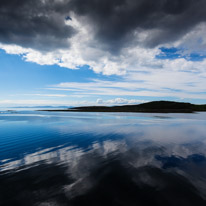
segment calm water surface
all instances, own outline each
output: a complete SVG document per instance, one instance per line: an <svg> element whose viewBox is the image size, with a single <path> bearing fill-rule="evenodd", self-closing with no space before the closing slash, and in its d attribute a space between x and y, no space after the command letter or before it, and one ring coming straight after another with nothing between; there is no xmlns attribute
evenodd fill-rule
<svg viewBox="0 0 206 206"><path fill-rule="evenodd" d="M157 205L165 206L169 205L206 206L206 113L186 114L163 114L119 113L82 113L52 112L18 111L1 111L0 116L0 205L27 206L70 205L74 206L89 205L116 205L120 206L141 205Z"/></svg>

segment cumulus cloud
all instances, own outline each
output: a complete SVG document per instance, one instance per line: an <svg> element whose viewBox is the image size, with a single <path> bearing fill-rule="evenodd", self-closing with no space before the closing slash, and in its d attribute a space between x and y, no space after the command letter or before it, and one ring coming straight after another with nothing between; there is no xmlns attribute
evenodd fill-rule
<svg viewBox="0 0 206 206"><path fill-rule="evenodd" d="M97 104L102 104L104 101L102 99L98 99L96 100Z"/></svg>
<svg viewBox="0 0 206 206"><path fill-rule="evenodd" d="M97 104L101 104L106 105L104 104L111 105L117 105L126 104L124 105L129 104L138 104L146 102L144 100L130 99L120 98L116 98L114 99L107 100L105 101L101 99L97 99Z"/></svg>

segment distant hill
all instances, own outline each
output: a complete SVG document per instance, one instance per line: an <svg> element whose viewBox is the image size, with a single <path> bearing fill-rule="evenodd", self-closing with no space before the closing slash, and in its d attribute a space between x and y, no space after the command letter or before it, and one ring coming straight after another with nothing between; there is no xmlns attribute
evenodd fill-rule
<svg viewBox="0 0 206 206"><path fill-rule="evenodd" d="M190 113L200 111L206 111L206 104L204 105L197 105L189 103L180 102L166 101L152 101L154 102L150 102L136 105L131 105L113 106L109 107L107 106L89 106L79 107L75 107L71 109L67 109L66 111L70 112L118 112L134 112L161 113ZM64 111L66 110L43 110L46 111Z"/></svg>

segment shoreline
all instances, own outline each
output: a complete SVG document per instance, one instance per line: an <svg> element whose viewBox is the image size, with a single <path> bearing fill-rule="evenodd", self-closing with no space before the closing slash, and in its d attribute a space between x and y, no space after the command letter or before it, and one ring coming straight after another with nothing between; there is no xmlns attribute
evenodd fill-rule
<svg viewBox="0 0 206 206"><path fill-rule="evenodd" d="M206 112L206 105L197 105L189 103L182 102L164 101L152 101L154 102L150 102L136 105L132 105L112 106L87 106L77 107L65 109L48 109L36 110L38 111L59 112L121 112L142 113L189 113L202 112Z"/></svg>

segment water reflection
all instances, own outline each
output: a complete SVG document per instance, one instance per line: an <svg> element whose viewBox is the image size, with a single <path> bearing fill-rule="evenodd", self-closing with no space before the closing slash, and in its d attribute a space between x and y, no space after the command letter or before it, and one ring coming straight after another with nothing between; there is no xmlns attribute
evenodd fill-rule
<svg viewBox="0 0 206 206"><path fill-rule="evenodd" d="M202 113L198 114L175 115L123 114L75 113L57 113L35 112L30 111L13 114L0 114L0 205L129 205L206 205L206 127L206 114Z"/></svg>

